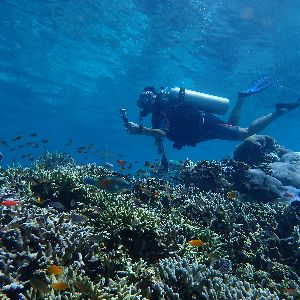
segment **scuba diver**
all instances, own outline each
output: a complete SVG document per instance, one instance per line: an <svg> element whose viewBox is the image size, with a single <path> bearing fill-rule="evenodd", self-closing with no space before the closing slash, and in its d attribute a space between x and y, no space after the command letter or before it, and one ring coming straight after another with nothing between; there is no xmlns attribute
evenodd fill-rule
<svg viewBox="0 0 300 300"><path fill-rule="evenodd" d="M130 121L126 118L125 126L128 133L154 137L160 154L166 158L162 143L162 139L165 137L173 142L173 147L179 149L185 146L194 146L198 143L208 140L216 139L236 141L241 141L252 135L260 132L279 117L287 112L297 108L300 104L300 97L296 102L288 103L279 103L275 104L275 111L259 118L255 120L246 128L239 127L240 114L242 106L246 98L259 92L273 85L277 81L265 76L254 83L249 88L239 92L237 101L226 123L214 114L225 114L229 103L229 99L205 94L181 88L160 88L159 92L153 87L145 87L138 100L137 104L140 109L140 120L150 114L152 114L152 128L148 128Z"/></svg>

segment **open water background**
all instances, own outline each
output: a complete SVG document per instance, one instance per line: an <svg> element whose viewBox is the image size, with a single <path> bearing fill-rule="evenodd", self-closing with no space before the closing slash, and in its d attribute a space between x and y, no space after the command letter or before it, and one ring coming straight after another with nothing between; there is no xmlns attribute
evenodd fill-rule
<svg viewBox="0 0 300 300"><path fill-rule="evenodd" d="M231 108L239 91L264 74L274 75L280 82L259 95L249 98L244 107L241 125L246 127L254 118L272 111L276 102L295 101L300 93L300 1L259 0L214 0L197 1L187 0L117 0L59 0L41 1L1 0L0 5L0 116L1 122L0 139L10 143L10 148L1 145L0 150L5 156L3 163L10 164L13 159L25 165L27 161L19 156L31 152L37 157L43 149L22 149L13 144L23 144L25 140L17 142L10 141L20 132L23 137L34 131L38 134L37 139L48 138L47 149L68 152L80 161L84 161L83 155L76 152L78 147L94 143L97 150L123 154L127 160L151 160L158 157L152 139L144 137L126 135L119 114L119 108L126 107L130 119L138 121L137 98L143 87L149 85L180 86L216 95L231 98ZM188 157L194 160L205 159L218 159L231 155L236 142L212 141L200 144L195 148L190 148L179 151L173 149L169 141L167 147L170 158L179 160ZM276 138L279 143L295 151L299 150L300 136L298 125L300 111L296 110L285 116L263 132ZM101 163L98 154L88 153L86 161ZM74 141L69 147L65 145L70 137ZM18 150L9 151L12 147Z"/></svg>

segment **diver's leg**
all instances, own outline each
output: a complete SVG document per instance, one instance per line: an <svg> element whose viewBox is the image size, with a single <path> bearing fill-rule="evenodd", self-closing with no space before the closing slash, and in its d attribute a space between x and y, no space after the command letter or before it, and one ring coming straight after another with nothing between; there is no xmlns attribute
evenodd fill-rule
<svg viewBox="0 0 300 300"><path fill-rule="evenodd" d="M249 136L260 132L282 115L287 111L283 109L277 109L277 110L273 112L262 117L258 118L252 122L248 128L240 128L238 132L238 138L239 140L243 140Z"/></svg>
<svg viewBox="0 0 300 300"><path fill-rule="evenodd" d="M241 108L243 104L245 99L248 97L258 93L264 90L274 84L278 80L272 78L268 76L264 76L250 85L249 87L243 90L238 93L238 99L229 117L228 124L236 126L239 124Z"/></svg>
<svg viewBox="0 0 300 300"><path fill-rule="evenodd" d="M243 103L244 103L245 97L238 97L238 99L231 113L230 114L228 121L228 124L235 126L238 126L240 118L240 114Z"/></svg>

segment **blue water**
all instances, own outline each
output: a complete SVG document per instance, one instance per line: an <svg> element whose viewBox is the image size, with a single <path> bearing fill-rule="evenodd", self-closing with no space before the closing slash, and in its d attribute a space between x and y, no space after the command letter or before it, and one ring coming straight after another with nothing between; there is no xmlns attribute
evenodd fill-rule
<svg viewBox="0 0 300 300"><path fill-rule="evenodd" d="M180 86L216 95L230 98L232 107L238 91L264 74L271 74L279 80L277 84L259 95L251 97L245 104L241 121L241 126L247 126L254 118L272 111L276 102L295 101L300 93L300 34L300 1L294 0L281 1L277 0L252 1L240 0L211 1L165 0L89 0L67 1L61 0L43 1L1 0L0 5L0 114L1 122L0 139L9 142L10 148L0 145L0 150L4 155L4 163L9 164L15 161L24 164L29 162L19 156L31 152L36 156L44 151L42 145L37 149L22 149L15 146L34 140L27 135L35 131L38 135L37 140L46 138L51 141L45 145L47 150L67 152L80 161L103 163L98 153L78 154L77 147L93 143L96 150L123 155L128 160L152 160L158 157L151 138L126 135L119 114L119 108L126 107L130 119L138 121L137 98L143 87L149 85ZM173 159L219 159L225 156L230 156L237 143L225 141L210 141L179 151L172 148L172 142L167 143L168 156ZM271 135L281 144L296 151L300 149L298 123L300 111L295 110L268 127L263 133ZM17 142L11 140L19 131L25 138ZM73 143L69 146L65 145L71 137ZM12 147L18 150L9 151Z"/></svg>

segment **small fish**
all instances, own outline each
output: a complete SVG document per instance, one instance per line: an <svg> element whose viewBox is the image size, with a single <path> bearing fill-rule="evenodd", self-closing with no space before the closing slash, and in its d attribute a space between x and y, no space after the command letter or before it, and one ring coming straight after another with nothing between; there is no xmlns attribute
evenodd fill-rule
<svg viewBox="0 0 300 300"><path fill-rule="evenodd" d="M230 200L234 200L237 199L239 195L237 191L230 191L228 192L227 193L227 198L232 199Z"/></svg>
<svg viewBox="0 0 300 300"><path fill-rule="evenodd" d="M272 231L268 230L266 230L265 233L269 238L276 241L280 241L280 239L276 233Z"/></svg>
<svg viewBox="0 0 300 300"><path fill-rule="evenodd" d="M5 200L0 203L0 204L6 207L11 207L19 205L19 201L13 200Z"/></svg>
<svg viewBox="0 0 300 300"><path fill-rule="evenodd" d="M24 138L20 135L18 135L14 138L12 138L12 141L22 140L20 139Z"/></svg>
<svg viewBox="0 0 300 300"><path fill-rule="evenodd" d="M23 221L19 220L15 220L17 221L11 221L8 225L7 223L7 227L9 227L11 229L15 229L21 227L23 225Z"/></svg>
<svg viewBox="0 0 300 300"><path fill-rule="evenodd" d="M117 162L120 167L121 171L124 171L125 170L125 166L126 162L122 161L124 160L118 159Z"/></svg>
<svg viewBox="0 0 300 300"><path fill-rule="evenodd" d="M147 161L145 161L144 164L145 167L154 168L155 167L151 162Z"/></svg>
<svg viewBox="0 0 300 300"><path fill-rule="evenodd" d="M2 144L4 146L9 147L9 144L4 140L0 140L0 144Z"/></svg>
<svg viewBox="0 0 300 300"><path fill-rule="evenodd" d="M219 255L213 252L205 254L211 259L215 261L218 260L222 259L221 258Z"/></svg>
<svg viewBox="0 0 300 300"><path fill-rule="evenodd" d="M298 288L291 287L289 289L288 287L285 291L288 295L293 296L294 296L294 297L299 295L300 294L298 290L296 289Z"/></svg>
<svg viewBox="0 0 300 300"><path fill-rule="evenodd" d="M78 214L71 214L70 219L72 223L77 224L84 222L86 222L88 219L88 217L84 215Z"/></svg>
<svg viewBox="0 0 300 300"><path fill-rule="evenodd" d="M48 288L47 284L43 281L39 279L34 277L29 280L32 287L37 290L41 291L42 293L46 293L48 292Z"/></svg>
<svg viewBox="0 0 300 300"><path fill-rule="evenodd" d="M290 193L287 192L283 194L283 196L289 198L293 198L294 196Z"/></svg>
<svg viewBox="0 0 300 300"><path fill-rule="evenodd" d="M124 160L118 159L117 162L120 166L125 166L126 162L122 161Z"/></svg>
<svg viewBox="0 0 300 300"><path fill-rule="evenodd" d="M105 240L104 239L103 235L99 234L97 235L91 235L87 237L86 236L86 240L91 242L98 243L101 241Z"/></svg>
<svg viewBox="0 0 300 300"><path fill-rule="evenodd" d="M41 197L39 195L36 200L36 201L39 205L41 202Z"/></svg>
<svg viewBox="0 0 300 300"><path fill-rule="evenodd" d="M74 281L73 283L76 288L80 293L85 294L90 294L91 292L90 288L85 284L81 281Z"/></svg>
<svg viewBox="0 0 300 300"><path fill-rule="evenodd" d="M37 137L37 133L31 133L30 136L33 137Z"/></svg>
<svg viewBox="0 0 300 300"><path fill-rule="evenodd" d="M72 139L70 138L68 142L67 141L66 146L68 146L73 143Z"/></svg>
<svg viewBox="0 0 300 300"><path fill-rule="evenodd" d="M106 176L108 177L103 177L99 179L91 178L85 178L83 183L87 184L92 185L100 189L110 192L114 193L127 191L127 190L131 189L132 185L130 182L122 178L118 177Z"/></svg>
<svg viewBox="0 0 300 300"><path fill-rule="evenodd" d="M70 202L71 207L74 207L76 204L75 200L73 198Z"/></svg>
<svg viewBox="0 0 300 300"><path fill-rule="evenodd" d="M94 206L92 207L90 208L92 208L94 213L99 214L103 211L102 210L100 207Z"/></svg>
<svg viewBox="0 0 300 300"><path fill-rule="evenodd" d="M64 205L59 202L53 201L52 201L48 204L54 208L59 209L64 209L65 208Z"/></svg>
<svg viewBox="0 0 300 300"><path fill-rule="evenodd" d="M198 239L194 239L187 242L189 243L189 244L194 247L200 247L204 245L205 244L202 240Z"/></svg>
<svg viewBox="0 0 300 300"><path fill-rule="evenodd" d="M145 188L141 187L140 190L142 193L150 197L151 195L152 197L152 192L147 188Z"/></svg>
<svg viewBox="0 0 300 300"><path fill-rule="evenodd" d="M63 282L55 282L57 283L53 283L51 286L54 290L59 291L63 291L69 288L68 284Z"/></svg>
<svg viewBox="0 0 300 300"><path fill-rule="evenodd" d="M41 142L45 144L49 142L49 139L42 139Z"/></svg>
<svg viewBox="0 0 300 300"><path fill-rule="evenodd" d="M47 270L48 273L56 275L60 275L64 272L63 271L61 267L54 264L50 266Z"/></svg>
<svg viewBox="0 0 300 300"><path fill-rule="evenodd" d="M94 147L94 144L89 144L87 147L87 149L90 149Z"/></svg>
<svg viewBox="0 0 300 300"><path fill-rule="evenodd" d="M5 156L1 153L3 152L0 152L0 163L1 163L4 157Z"/></svg>

